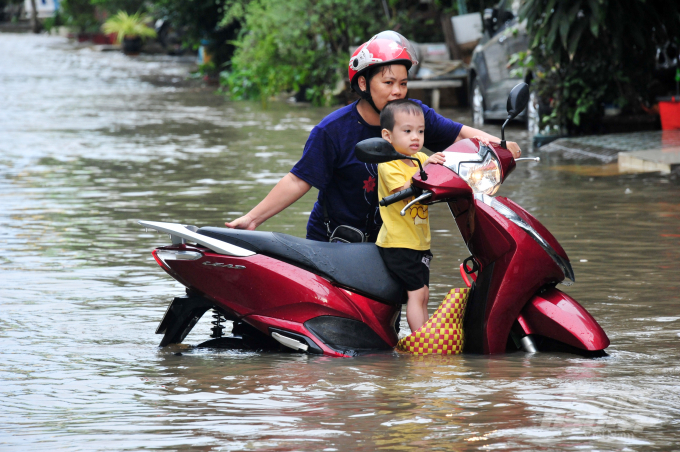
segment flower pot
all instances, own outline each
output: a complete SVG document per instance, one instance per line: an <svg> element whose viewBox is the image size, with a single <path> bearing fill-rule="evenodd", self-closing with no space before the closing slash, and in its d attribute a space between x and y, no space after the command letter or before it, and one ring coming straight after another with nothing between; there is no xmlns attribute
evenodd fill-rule
<svg viewBox="0 0 680 452"><path fill-rule="evenodd" d="M672 96L673 97L659 98L659 111L661 119L662 130L673 130L680 129L680 97Z"/></svg>
<svg viewBox="0 0 680 452"><path fill-rule="evenodd" d="M125 55L138 55L142 47L142 39L139 37L125 37L123 40L123 44L122 48Z"/></svg>
<svg viewBox="0 0 680 452"><path fill-rule="evenodd" d="M115 36L114 34L110 34L96 33L97 34L93 34L92 40L94 44L101 45L110 45L115 43Z"/></svg>

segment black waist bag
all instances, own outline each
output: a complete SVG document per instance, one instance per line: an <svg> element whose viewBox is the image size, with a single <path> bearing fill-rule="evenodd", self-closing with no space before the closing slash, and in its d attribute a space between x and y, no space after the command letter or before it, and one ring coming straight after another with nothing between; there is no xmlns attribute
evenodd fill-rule
<svg viewBox="0 0 680 452"><path fill-rule="evenodd" d="M367 241L367 235L360 230L351 226L345 225L340 225L330 234L329 238L329 242L336 243L361 243ZM327 228L329 232L331 231L328 223Z"/></svg>
<svg viewBox="0 0 680 452"><path fill-rule="evenodd" d="M329 242L336 243L360 243L367 242L369 237L369 232L365 233L355 227L347 225L338 225L331 233L330 224L330 219L325 201L322 197L321 202L323 210L324 222L327 230L327 234L329 238ZM373 204L371 207L371 214L367 220L366 228L367 232L371 229L368 227L374 223L375 215L375 207Z"/></svg>

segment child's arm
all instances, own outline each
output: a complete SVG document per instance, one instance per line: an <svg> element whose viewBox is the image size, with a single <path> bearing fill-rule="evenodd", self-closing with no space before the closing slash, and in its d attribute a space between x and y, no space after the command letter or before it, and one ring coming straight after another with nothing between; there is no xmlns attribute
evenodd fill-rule
<svg viewBox="0 0 680 452"><path fill-rule="evenodd" d="M411 180L410 178L409 180L407 180L404 186L397 188L394 189L390 192L393 194L406 189L410 187L412 178Z"/></svg>
<svg viewBox="0 0 680 452"><path fill-rule="evenodd" d="M411 185L411 179L405 180L405 178L401 172L396 170L392 162L378 164L378 178L383 181L386 187L390 192L392 194L405 189Z"/></svg>
<svg viewBox="0 0 680 452"><path fill-rule="evenodd" d="M423 168L424 167L430 164L441 164L445 163L446 158L442 152L439 152L434 154L427 158L423 164ZM410 187L412 179L408 179L402 187L396 188L391 191L391 193L395 193L401 191Z"/></svg>
<svg viewBox="0 0 680 452"><path fill-rule="evenodd" d="M423 163L423 167L424 167L430 164L444 164L446 159L442 152L439 152L432 155ZM472 137L479 140L483 144L490 147L489 136L481 136L477 135L477 136ZM408 188L410 181L409 181L404 188Z"/></svg>

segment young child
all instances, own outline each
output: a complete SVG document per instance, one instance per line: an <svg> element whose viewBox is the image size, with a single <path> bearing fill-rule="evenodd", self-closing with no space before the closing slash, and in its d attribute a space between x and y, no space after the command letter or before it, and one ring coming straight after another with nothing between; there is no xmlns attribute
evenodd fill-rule
<svg viewBox="0 0 680 452"><path fill-rule="evenodd" d="M432 256L430 249L430 232L428 214L428 206L417 203L402 217L399 213L412 198L380 208L383 224L379 232L376 244L387 267L404 285L408 291L407 312L407 321L411 330L416 332L428 319L427 304L429 297L429 267ZM383 138L392 144L396 151L404 155L417 157L424 166L444 163L445 159L443 153L437 153L429 157L420 151L424 144L425 121L422 109L417 103L407 99L399 99L387 104L382 111L380 117ZM418 165L410 160L404 159L378 164L378 195L380 199L409 187L413 176L418 170Z"/></svg>

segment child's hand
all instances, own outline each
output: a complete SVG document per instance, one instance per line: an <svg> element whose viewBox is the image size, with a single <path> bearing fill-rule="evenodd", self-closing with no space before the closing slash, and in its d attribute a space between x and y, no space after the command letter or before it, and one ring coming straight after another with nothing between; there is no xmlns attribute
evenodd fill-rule
<svg viewBox="0 0 680 452"><path fill-rule="evenodd" d="M441 151L430 156L425 162L423 166L426 166L430 164L441 164L445 163L446 157Z"/></svg>

